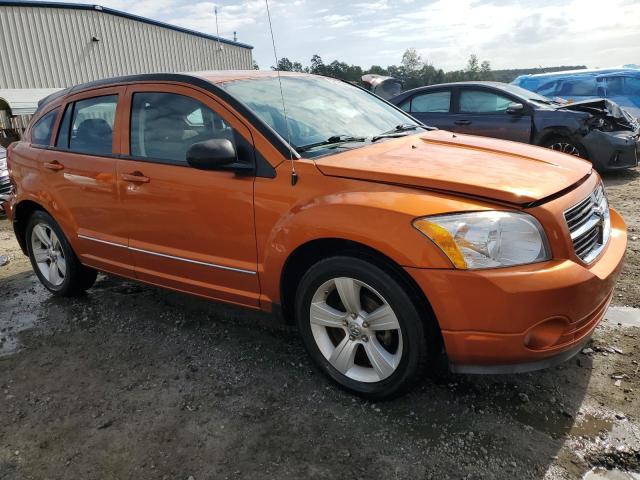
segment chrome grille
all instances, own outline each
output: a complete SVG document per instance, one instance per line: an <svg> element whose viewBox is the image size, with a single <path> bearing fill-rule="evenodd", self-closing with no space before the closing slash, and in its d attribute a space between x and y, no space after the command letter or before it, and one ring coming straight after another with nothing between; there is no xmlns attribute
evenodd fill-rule
<svg viewBox="0 0 640 480"><path fill-rule="evenodd" d="M588 197L564 212L565 219L569 229L575 253L583 262L590 263L596 259L608 241L610 233L610 222L609 209L603 186L599 185Z"/></svg>

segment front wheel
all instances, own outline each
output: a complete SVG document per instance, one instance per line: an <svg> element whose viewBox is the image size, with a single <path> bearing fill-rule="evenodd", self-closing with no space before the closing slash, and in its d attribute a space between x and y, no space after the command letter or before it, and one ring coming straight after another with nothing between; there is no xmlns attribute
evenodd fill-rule
<svg viewBox="0 0 640 480"><path fill-rule="evenodd" d="M587 158L586 152L583 146L577 142L564 137L553 137L543 142L542 146L563 153L571 155L585 159Z"/></svg>
<svg viewBox="0 0 640 480"><path fill-rule="evenodd" d="M28 254L35 272L42 284L54 294L62 296L72 296L82 293L93 285L97 276L96 271L81 264L73 251L60 227L50 215L42 211L36 211L31 217L27 226L26 234Z"/></svg>
<svg viewBox="0 0 640 480"><path fill-rule="evenodd" d="M296 320L307 351L323 372L345 389L369 399L378 400L393 397L407 390L423 373L431 353L427 324L432 320L427 313L420 309L404 284L386 270L365 260L344 256L325 259L311 267L301 280L296 296Z"/></svg>

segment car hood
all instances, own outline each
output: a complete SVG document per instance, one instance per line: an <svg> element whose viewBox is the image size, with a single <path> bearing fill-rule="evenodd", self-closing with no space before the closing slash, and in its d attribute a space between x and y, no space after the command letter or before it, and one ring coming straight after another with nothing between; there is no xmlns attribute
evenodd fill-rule
<svg viewBox="0 0 640 480"><path fill-rule="evenodd" d="M614 118L626 121L632 124L632 126L637 127L637 121L634 115L629 112L627 108L624 108L609 99L600 98L598 99L594 99L586 100L570 103L557 107L558 110L569 110L585 112L594 115L608 114Z"/></svg>
<svg viewBox="0 0 640 480"><path fill-rule="evenodd" d="M579 182L591 173L592 167L589 162L551 150L519 143L468 135L462 135L440 130L436 130L386 141L357 149L316 159L317 168L325 175L366 180L457 193L519 205L524 205L541 200L568 188Z"/></svg>

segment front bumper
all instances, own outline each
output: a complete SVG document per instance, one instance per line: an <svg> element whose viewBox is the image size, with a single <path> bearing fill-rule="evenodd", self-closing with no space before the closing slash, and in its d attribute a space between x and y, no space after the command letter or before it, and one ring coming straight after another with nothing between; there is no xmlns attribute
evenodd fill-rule
<svg viewBox="0 0 640 480"><path fill-rule="evenodd" d="M606 312L611 299L616 279L621 269L627 241L626 228L623 219L611 209L612 232L609 242L598 259L588 266L569 260L558 259L538 264L498 269L470 271L449 269L427 269L405 268L423 290L430 302L441 329L446 351L454 371L479 372L524 371L547 366L556 360L571 356L589 337Z"/></svg>
<svg viewBox="0 0 640 480"><path fill-rule="evenodd" d="M617 132L605 132L597 130L593 130L583 137L582 142L587 151L588 156L595 168L599 171L605 171L629 168L637 166L640 154L640 132L623 131Z"/></svg>

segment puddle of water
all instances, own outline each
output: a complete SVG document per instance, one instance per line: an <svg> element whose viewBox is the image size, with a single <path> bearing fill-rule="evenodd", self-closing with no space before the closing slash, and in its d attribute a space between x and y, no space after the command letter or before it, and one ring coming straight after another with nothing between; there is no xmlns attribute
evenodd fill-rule
<svg viewBox="0 0 640 480"><path fill-rule="evenodd" d="M640 474L636 473L623 471L615 469L609 470L603 468L597 467L586 473L582 480L640 480Z"/></svg>
<svg viewBox="0 0 640 480"><path fill-rule="evenodd" d="M611 420L599 418L588 414L578 417L579 419L572 427L570 431L571 435L578 437L595 438L601 433L605 433L610 432L613 426L613 421Z"/></svg>
<svg viewBox="0 0 640 480"><path fill-rule="evenodd" d="M0 320L0 358L12 355L19 350L19 345L17 335L20 332L32 328L38 318L34 313L28 312L11 312L7 320Z"/></svg>
<svg viewBox="0 0 640 480"><path fill-rule="evenodd" d="M631 307L610 306L605 316L605 322L613 324L621 324L625 326L631 326L640 327L640 309Z"/></svg>

